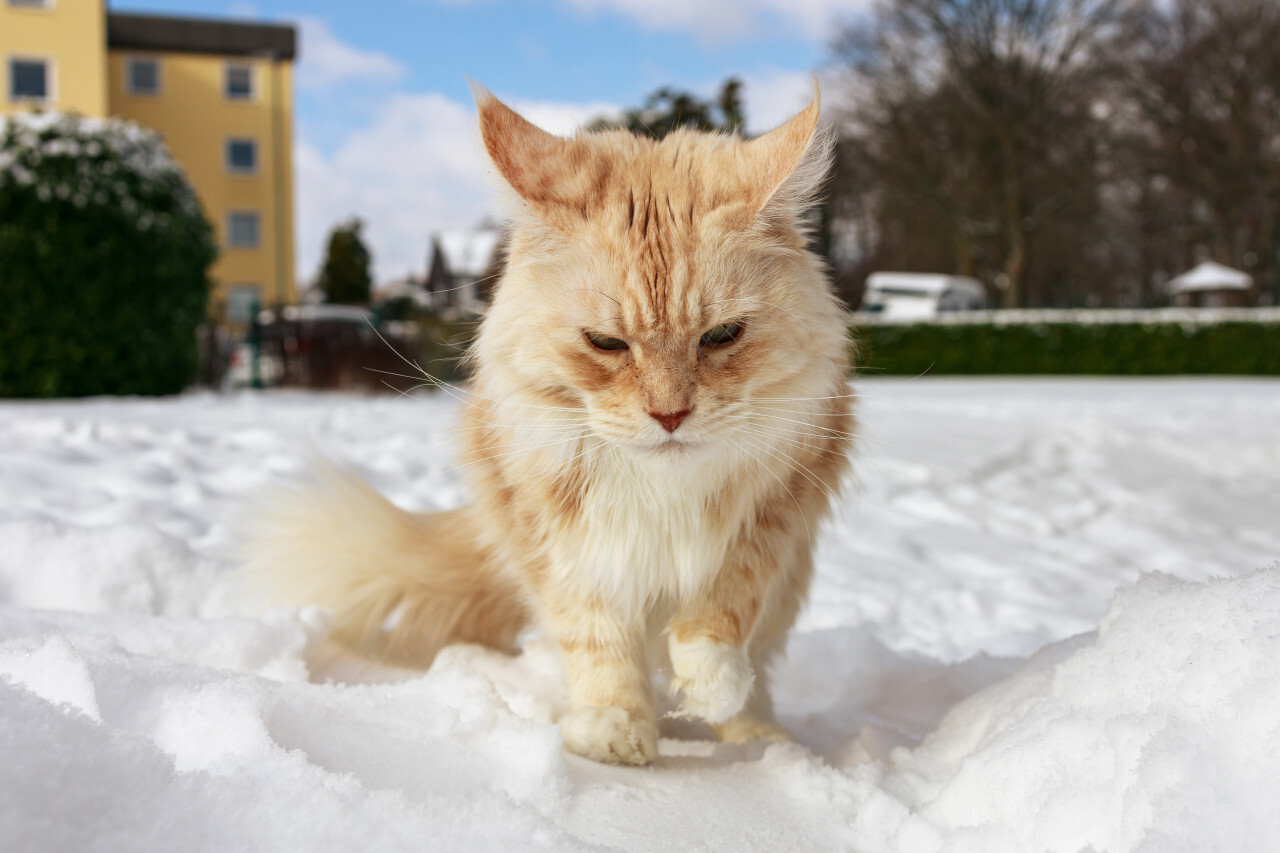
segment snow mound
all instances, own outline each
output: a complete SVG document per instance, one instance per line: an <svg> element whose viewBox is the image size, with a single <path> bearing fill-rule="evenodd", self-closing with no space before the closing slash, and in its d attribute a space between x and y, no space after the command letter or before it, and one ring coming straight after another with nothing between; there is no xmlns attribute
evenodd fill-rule
<svg viewBox="0 0 1280 853"><path fill-rule="evenodd" d="M978 693L956 706L916 750L895 749L881 784L899 795L912 817L903 821L903 830L916 819L935 830L928 843L901 845L901 849L1048 850L1151 850L1259 849L1262 839L1280 840L1280 815L1273 803L1280 767L1280 573L1280 566L1239 578L1187 584L1165 576L1148 576L1117 597L1097 632L1044 649L1016 675ZM894 835L875 832L876 840L892 850Z"/></svg>

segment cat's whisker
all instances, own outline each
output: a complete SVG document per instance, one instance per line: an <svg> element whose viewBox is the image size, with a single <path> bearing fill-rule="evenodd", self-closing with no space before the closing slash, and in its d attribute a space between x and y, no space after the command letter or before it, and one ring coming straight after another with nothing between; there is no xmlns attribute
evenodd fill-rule
<svg viewBox="0 0 1280 853"><path fill-rule="evenodd" d="M807 436L791 431L780 431L745 421L736 426L737 431L755 436L770 445L782 444L803 449L810 454L822 457L843 452L834 450L826 444L834 437L826 434L812 434ZM806 472L816 478L815 474L798 459L788 456L788 460L800 466ZM834 491L824 483L814 483L830 495ZM815 438L825 443L810 442L809 437ZM844 443L848 439L844 439L839 442Z"/></svg>
<svg viewBox="0 0 1280 853"><path fill-rule="evenodd" d="M744 452L747 457L756 463L756 469L765 471L772 475L795 505L806 530L806 537L809 542L813 542L813 535L808 523L806 515L798 500L792 490L772 468L761 461L747 450L743 448L730 438L726 438L727 441ZM744 436L750 445L773 455L767 448L759 447Z"/></svg>
<svg viewBox="0 0 1280 853"><path fill-rule="evenodd" d="M779 422L793 424L824 433L831 437L854 439L858 438L857 434L829 427L825 427L821 424L798 419L769 414L757 410L751 413L750 417L757 417Z"/></svg>
<svg viewBox="0 0 1280 853"><path fill-rule="evenodd" d="M921 464L945 474L956 482L969 485L975 485L972 478L960 472L931 460L927 460L915 454L905 453L900 446L888 441L867 435L850 433L847 437L848 441L870 442L880 445L886 449L902 453L911 461ZM871 466L879 470L901 477L911 477L908 472L897 467L878 460L860 456L853 459L859 464ZM808 448L814 447L807 442L799 442L788 437L793 433L782 433L770 432L777 440ZM810 434L809 437L824 438L828 436Z"/></svg>
<svg viewBox="0 0 1280 853"><path fill-rule="evenodd" d="M500 400L460 386L451 384L431 375L414 363L409 362L401 356L402 360L421 371L422 376L414 376L373 368L364 368L372 372L414 380L424 380L418 387L433 387L443 391L463 403L467 402L459 394L470 396L500 405L514 405L548 411L562 411L581 413L585 410L578 408L553 406L508 398Z"/></svg>
<svg viewBox="0 0 1280 853"><path fill-rule="evenodd" d="M537 450L541 450L579 440L588 434L583 433L578 435L572 435L556 439L536 442L519 446L503 452L489 455L474 459L470 459L458 465L454 466L450 470L460 470L480 463L508 457L515 454L522 454ZM471 454L464 452L461 456L465 458Z"/></svg>
<svg viewBox="0 0 1280 853"><path fill-rule="evenodd" d="M784 453L779 449L769 447L766 442L761 441L762 448L777 458L793 470L805 477L813 485L829 498L835 496L835 489L823 482L806 466L796 458ZM751 436L749 430L746 436ZM753 441L752 437L746 440Z"/></svg>
<svg viewBox="0 0 1280 853"><path fill-rule="evenodd" d="M856 399L860 396L856 393L849 394L809 397L753 397L751 402L801 402Z"/></svg>
<svg viewBox="0 0 1280 853"><path fill-rule="evenodd" d="M451 432L463 433L468 432L494 432L498 431L525 432L532 431L550 433L579 430L583 430L589 427L589 422L585 421L560 424L541 424L536 422L522 423L511 423L486 420L475 426L463 426L450 428Z"/></svg>

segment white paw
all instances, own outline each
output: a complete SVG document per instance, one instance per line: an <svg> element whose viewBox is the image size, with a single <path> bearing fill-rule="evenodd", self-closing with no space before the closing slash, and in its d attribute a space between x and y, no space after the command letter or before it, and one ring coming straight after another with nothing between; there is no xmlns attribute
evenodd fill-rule
<svg viewBox="0 0 1280 853"><path fill-rule="evenodd" d="M654 722L632 715L620 707L577 706L563 718L561 726L565 748L574 753L595 761L614 764L645 765L655 757L657 750L657 731Z"/></svg>
<svg viewBox="0 0 1280 853"><path fill-rule="evenodd" d="M710 723L722 723L741 711L750 693L754 677L746 651L699 636L682 643L672 635L669 642L669 650L675 677L672 687L685 695L679 713L700 717Z"/></svg>

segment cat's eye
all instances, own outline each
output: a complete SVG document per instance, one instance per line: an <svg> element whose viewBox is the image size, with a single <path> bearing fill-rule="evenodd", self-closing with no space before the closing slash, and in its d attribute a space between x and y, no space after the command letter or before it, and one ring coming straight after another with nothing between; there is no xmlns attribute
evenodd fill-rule
<svg viewBox="0 0 1280 853"><path fill-rule="evenodd" d="M702 335L700 340L701 346L717 346L735 342L742 333L742 325L733 323L719 325L709 330Z"/></svg>
<svg viewBox="0 0 1280 853"><path fill-rule="evenodd" d="M618 338L606 336L601 334L589 332L584 332L585 336L592 345L598 349L606 351L616 351L629 349L628 344L623 340Z"/></svg>

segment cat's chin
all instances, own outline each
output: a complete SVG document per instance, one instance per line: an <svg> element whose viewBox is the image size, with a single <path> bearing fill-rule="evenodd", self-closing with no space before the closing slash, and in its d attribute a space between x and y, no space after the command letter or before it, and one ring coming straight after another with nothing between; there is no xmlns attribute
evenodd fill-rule
<svg viewBox="0 0 1280 853"><path fill-rule="evenodd" d="M706 441L693 441L673 437L654 444L638 444L634 445L639 451L648 455L667 459L678 458L693 454L708 447Z"/></svg>

